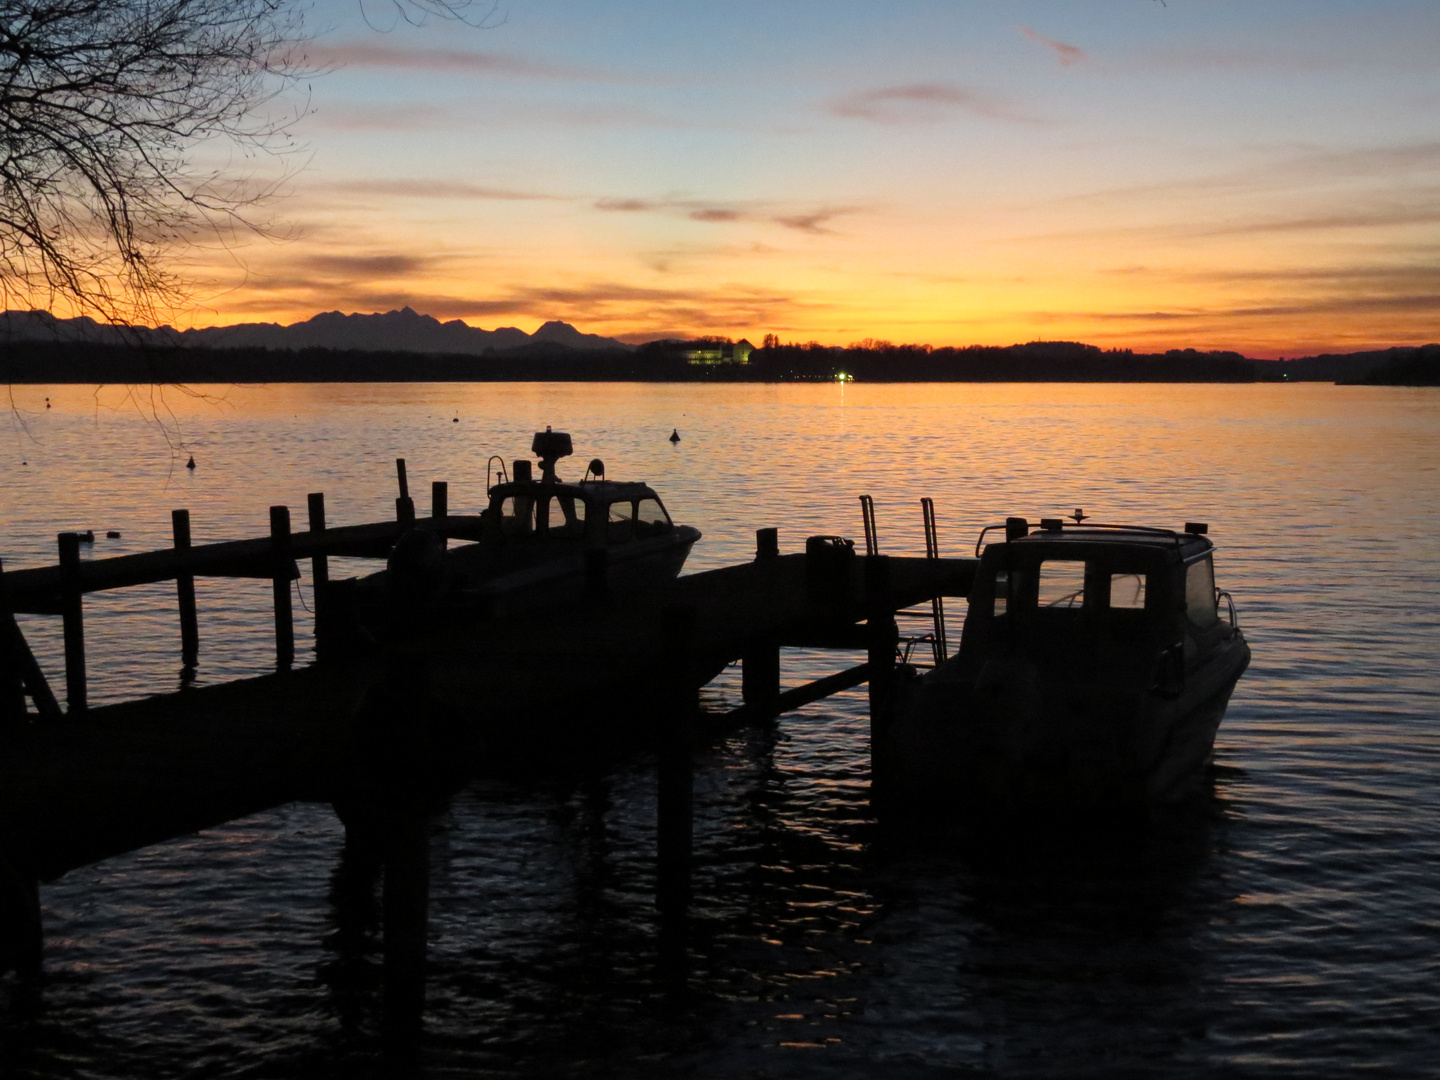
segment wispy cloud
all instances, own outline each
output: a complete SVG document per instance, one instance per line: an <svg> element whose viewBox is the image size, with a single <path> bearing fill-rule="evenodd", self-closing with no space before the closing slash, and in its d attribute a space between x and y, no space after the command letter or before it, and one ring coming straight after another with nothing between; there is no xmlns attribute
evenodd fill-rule
<svg viewBox="0 0 1440 1080"><path fill-rule="evenodd" d="M722 224L741 222L756 222L780 225L787 229L814 234L834 232L827 224L840 216L858 212L860 208L853 206L825 206L798 211L769 204L715 204L675 198L602 198L594 202L594 208L603 212L675 214L696 222Z"/></svg>
<svg viewBox="0 0 1440 1080"><path fill-rule="evenodd" d="M880 123L918 123L945 120L960 112L991 119L1025 123L1043 122L1010 101L957 85L936 83L920 83L864 90L831 99L824 106L834 116Z"/></svg>
<svg viewBox="0 0 1440 1080"><path fill-rule="evenodd" d="M573 197L537 191L528 191L457 182L402 178L359 181L349 181L331 185L328 190L340 193L383 196L397 198L418 198L452 200L565 201Z"/></svg>
<svg viewBox="0 0 1440 1080"><path fill-rule="evenodd" d="M307 52L307 59L320 66L337 68L354 67L393 69L474 76L534 80L613 83L621 84L650 83L656 81L627 73L549 63L543 60L498 52L408 48L368 42L311 47Z"/></svg>
<svg viewBox="0 0 1440 1080"><path fill-rule="evenodd" d="M1039 33L1028 26L1023 25L1018 28L1027 37L1053 50L1061 66L1071 66L1084 61L1088 58L1085 52L1076 46L1061 42Z"/></svg>

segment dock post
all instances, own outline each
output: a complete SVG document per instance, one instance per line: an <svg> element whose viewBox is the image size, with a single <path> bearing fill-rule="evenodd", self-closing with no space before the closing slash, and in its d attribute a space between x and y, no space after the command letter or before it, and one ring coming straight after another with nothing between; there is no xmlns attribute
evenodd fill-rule
<svg viewBox="0 0 1440 1080"><path fill-rule="evenodd" d="M24 680L18 638L24 639L14 621L7 599L3 570L3 562L0 562L0 730L20 725L26 722L27 715Z"/></svg>
<svg viewBox="0 0 1440 1080"><path fill-rule="evenodd" d="M23 977L30 977L40 972L43 950L43 932L37 882L32 876L19 874L4 858L0 856L0 972L14 970Z"/></svg>
<svg viewBox="0 0 1440 1080"><path fill-rule="evenodd" d="M396 517L400 532L402 533L413 527L415 518L414 503L409 493L406 462L404 458L396 458L396 466L399 494L396 500Z"/></svg>
<svg viewBox="0 0 1440 1080"><path fill-rule="evenodd" d="M682 989L686 981L688 924L693 850L693 786L694 721L699 695L689 676L695 632L696 609L689 605L672 605L662 612L664 701L657 767L657 845L656 904L659 916L658 952L662 980L674 989Z"/></svg>
<svg viewBox="0 0 1440 1080"><path fill-rule="evenodd" d="M880 803L887 780L887 730L890 717L889 703L894 690L896 660L895 652L899 637L893 601L890 596L890 568L887 556L870 555L865 558L865 582L867 621L867 642L871 723L871 781L872 803Z"/></svg>
<svg viewBox="0 0 1440 1080"><path fill-rule="evenodd" d="M3 572L3 564L0 564L0 722L26 723L27 719L25 700L27 693L34 702L41 721L58 720L62 714L52 690L9 606Z"/></svg>
<svg viewBox="0 0 1440 1080"><path fill-rule="evenodd" d="M59 559L62 583L62 607L64 650L66 674L67 713L82 714L87 709L87 689L83 615L83 594L80 580L79 535L73 532L58 534Z"/></svg>
<svg viewBox="0 0 1440 1080"><path fill-rule="evenodd" d="M275 564L272 586L274 606L277 669L286 670L292 666L294 659L294 633L289 570L291 545L291 525L289 507L281 505L270 507L270 532Z"/></svg>
<svg viewBox="0 0 1440 1080"><path fill-rule="evenodd" d="M690 605L674 605L663 611L664 651L664 675L669 683L661 723L657 786L657 902L662 910L684 910L689 900L689 877L693 838L693 720L699 697L688 676L695 630L696 610Z"/></svg>
<svg viewBox="0 0 1440 1080"><path fill-rule="evenodd" d="M404 458L396 458L396 464L398 487L398 495L402 498L409 498L407 471L406 462Z"/></svg>
<svg viewBox="0 0 1440 1080"><path fill-rule="evenodd" d="M326 519L324 493L317 492L307 494L308 523L314 545L311 557L312 585L312 601L314 605L314 639L317 659L327 650L329 626L327 620L329 614L328 579L328 555L319 544L326 530Z"/></svg>
<svg viewBox="0 0 1440 1080"><path fill-rule="evenodd" d="M413 808L400 808L384 827L382 902L384 1022L387 1036L404 1044L420 1029L425 997L425 973L427 953L429 886L429 816Z"/></svg>
<svg viewBox="0 0 1440 1080"><path fill-rule="evenodd" d="M778 528L771 527L756 530L756 548L755 559L758 562L779 557L778 536Z"/></svg>
<svg viewBox="0 0 1440 1080"><path fill-rule="evenodd" d="M182 678L192 678L198 662L198 624L194 575L187 573L176 574L176 583L180 622L182 650ZM192 541L189 509L177 509L172 511L172 528L174 549L178 552L190 549Z"/></svg>
<svg viewBox="0 0 1440 1080"><path fill-rule="evenodd" d="M437 524L442 524L444 519L448 517L448 481L432 481L432 502L431 515Z"/></svg>
<svg viewBox="0 0 1440 1080"><path fill-rule="evenodd" d="M742 699L744 704L757 713L773 711L780 692L780 650L777 641L768 639L751 641L742 657Z"/></svg>

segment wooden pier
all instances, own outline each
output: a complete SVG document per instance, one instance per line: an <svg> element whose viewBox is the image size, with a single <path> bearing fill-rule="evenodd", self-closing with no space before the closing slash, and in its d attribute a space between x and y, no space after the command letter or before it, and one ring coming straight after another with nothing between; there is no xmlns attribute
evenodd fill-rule
<svg viewBox="0 0 1440 1080"><path fill-rule="evenodd" d="M331 556L385 557L401 533L418 526L450 539L478 539L481 518L449 516L445 486L436 484L429 517L419 518L403 485L395 521L327 528L322 495L309 496L309 530L293 533L287 507L272 507L269 537L209 545L191 544L188 514L175 512L173 549L98 560L80 560L73 533L60 536L58 565L0 573L0 924L0 969L37 962L40 940L34 884L87 864L296 800L384 809L367 751L387 739L374 760L395 761L394 739L435 743L415 752L445 761L451 782L518 746L601 745L633 719L661 747L661 865L672 894L689 852L689 767L698 688L728 663L742 662L743 706L723 721L761 721L885 674L897 663L897 611L968 593L975 560L878 556L838 558L821 550L781 556L775 530L760 530L753 562L690 575L643 594L611 597L593 577L571 608L536 610L468 625L462 633L421 633L377 656L328 658L296 668L290 592L301 559L312 561L318 648L325 640ZM206 576L266 577L274 582L276 673L90 708L86 687L83 596L99 590L175 580L183 668L194 669L200 650L194 580ZM24 640L12 613L58 614L65 623L65 712ZM867 651L867 661L797 688L781 690L780 650L787 646ZM352 810L348 829L367 816Z"/></svg>

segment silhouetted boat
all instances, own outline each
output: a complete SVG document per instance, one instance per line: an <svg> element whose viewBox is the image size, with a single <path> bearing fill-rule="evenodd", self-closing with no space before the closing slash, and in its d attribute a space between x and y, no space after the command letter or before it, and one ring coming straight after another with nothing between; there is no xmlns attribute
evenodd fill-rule
<svg viewBox="0 0 1440 1080"><path fill-rule="evenodd" d="M570 435L549 430L536 434L531 449L540 459L541 477L534 480L530 461L514 461L514 474L489 487L480 541L448 548L434 535L418 532L400 538L385 571L360 580L360 604L382 619L394 600L423 600L447 610L492 615L579 600L586 592L625 592L675 579L701 532L694 527L674 524L656 491L644 483L607 481L601 460L592 460L583 480L571 484L556 476L556 461L573 453Z"/></svg>
<svg viewBox="0 0 1440 1080"><path fill-rule="evenodd" d="M963 811L1015 820L1060 809L1113 809L1179 802L1201 790L1217 731L1235 684L1251 657L1229 596L1214 586L1211 542L1204 524L1188 523L1183 531L1045 520L1034 533L1023 519L1009 519L1004 542L985 545L970 596L960 651L926 674L903 673L877 724L877 761L894 804L929 813Z"/></svg>

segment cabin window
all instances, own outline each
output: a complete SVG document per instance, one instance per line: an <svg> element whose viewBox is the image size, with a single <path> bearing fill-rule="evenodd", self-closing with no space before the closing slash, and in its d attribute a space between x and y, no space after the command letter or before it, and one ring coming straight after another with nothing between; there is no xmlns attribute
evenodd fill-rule
<svg viewBox="0 0 1440 1080"><path fill-rule="evenodd" d="M1065 560L1045 560L1040 567L1038 602L1040 607L1063 608L1079 608L1083 605L1085 577L1085 565L1083 561Z"/></svg>
<svg viewBox="0 0 1440 1080"><path fill-rule="evenodd" d="M634 503L629 501L611 503L608 508L607 537L608 543L619 543L631 540L634 535Z"/></svg>
<svg viewBox="0 0 1440 1080"><path fill-rule="evenodd" d="M583 501L567 496L557 495L548 500L548 530L550 535L558 537L583 537L584 531L585 505Z"/></svg>
<svg viewBox="0 0 1440 1080"><path fill-rule="evenodd" d="M532 532L534 524L534 499L527 496L507 497L501 502L501 523L502 533L506 535Z"/></svg>
<svg viewBox="0 0 1440 1080"><path fill-rule="evenodd" d="M1146 578L1144 574L1130 573L1126 574L1111 574L1110 579L1110 608L1123 610L1143 609L1145 605L1146 587Z"/></svg>
<svg viewBox="0 0 1440 1080"><path fill-rule="evenodd" d="M1186 610L1189 621L1199 627L1209 627L1218 622L1218 615L1211 557L1207 556L1187 566L1186 574Z"/></svg>
<svg viewBox="0 0 1440 1080"><path fill-rule="evenodd" d="M670 522L668 516L657 499L644 499L639 501L636 516L636 534L642 536L659 534L670 528Z"/></svg>

